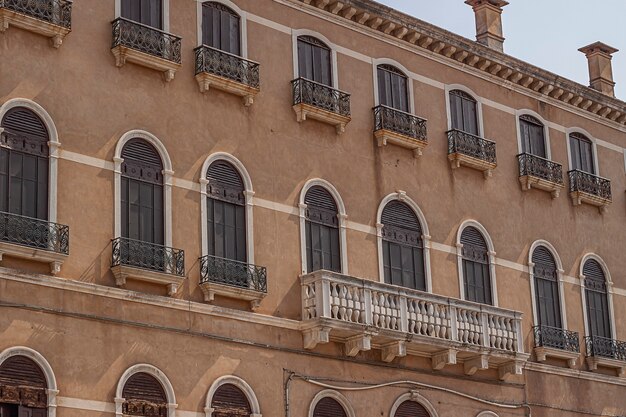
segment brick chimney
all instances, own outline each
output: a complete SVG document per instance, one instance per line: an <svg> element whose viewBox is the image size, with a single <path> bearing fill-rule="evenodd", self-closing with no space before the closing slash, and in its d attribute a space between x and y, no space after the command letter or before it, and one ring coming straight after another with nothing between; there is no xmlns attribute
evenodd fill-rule
<svg viewBox="0 0 626 417"><path fill-rule="evenodd" d="M611 65L612 55L619 50L600 42L595 42L578 50L587 56L590 79L590 87L603 93L614 97L614 89L615 83L613 80L612 63Z"/></svg>
<svg viewBox="0 0 626 417"><path fill-rule="evenodd" d="M465 3L472 6L475 14L476 30L476 38L478 42L501 52L503 51L503 43L505 38L503 36L501 15L503 7L509 4L506 0L466 0Z"/></svg>

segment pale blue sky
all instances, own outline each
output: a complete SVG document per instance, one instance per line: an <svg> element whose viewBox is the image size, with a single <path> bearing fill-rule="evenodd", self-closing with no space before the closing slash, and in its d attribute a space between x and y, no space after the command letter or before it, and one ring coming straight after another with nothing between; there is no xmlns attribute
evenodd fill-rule
<svg viewBox="0 0 626 417"><path fill-rule="evenodd" d="M616 96L626 102L626 0L508 0L510 4L503 9L503 28L505 39L505 53L585 85L589 84L587 62L585 56L576 50L597 40L621 50L613 56L613 72L616 85ZM461 0L376 0L382 3L423 20L471 39L475 39L475 23L472 9Z"/></svg>

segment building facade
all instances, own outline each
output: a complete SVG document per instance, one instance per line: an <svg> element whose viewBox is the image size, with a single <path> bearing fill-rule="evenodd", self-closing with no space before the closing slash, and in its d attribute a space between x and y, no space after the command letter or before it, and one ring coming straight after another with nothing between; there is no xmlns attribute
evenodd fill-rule
<svg viewBox="0 0 626 417"><path fill-rule="evenodd" d="M626 276L626 234L626 103L614 97L611 56L617 50L599 42L580 49L589 61L590 87L578 84L504 54L500 16L505 0L468 0L476 15L477 41L469 40L369 0L0 0L0 249L0 417L87 417L108 416L213 417L618 416L626 414L626 337Z"/></svg>

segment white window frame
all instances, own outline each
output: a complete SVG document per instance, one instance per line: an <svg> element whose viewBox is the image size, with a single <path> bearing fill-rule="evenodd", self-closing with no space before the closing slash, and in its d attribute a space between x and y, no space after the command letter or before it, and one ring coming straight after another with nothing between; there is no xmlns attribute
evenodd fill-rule
<svg viewBox="0 0 626 417"><path fill-rule="evenodd" d="M461 299L466 300L466 296L464 288L463 262L461 236L464 229L470 226L474 227L480 231L488 246L489 266L491 286L493 307L499 307L496 278L496 254L493 242L485 227L477 221L472 219L464 221L459 227L456 240L457 256L457 264L459 284L460 296Z"/></svg>
<svg viewBox="0 0 626 417"><path fill-rule="evenodd" d="M337 46L322 34L318 32L307 29L292 29L292 46L294 79L299 78L298 44L298 37L303 36L309 36L317 38L326 44L331 50L332 88L339 90L337 62Z"/></svg>
<svg viewBox="0 0 626 417"><path fill-rule="evenodd" d="M170 29L170 0L162 0L163 9L162 10L163 14L162 19L163 17L163 31L169 33ZM115 0L115 19L120 18L121 16L121 0Z"/></svg>
<svg viewBox="0 0 626 417"><path fill-rule="evenodd" d="M414 92L413 79L409 70L397 61L387 58L379 58L377 59L372 59L373 72L374 100L375 106L380 106L378 73L378 67L381 65L387 65L395 67L401 71L408 81L407 86L408 90L409 110L410 114L415 115L415 107Z"/></svg>
<svg viewBox="0 0 626 417"><path fill-rule="evenodd" d="M476 101L477 105L477 111L478 125L479 135L481 138L485 138L484 128L483 121L483 114L482 110L483 98L477 94L469 88L463 85L459 84L446 84L444 88L445 96L446 110L448 131L452 129L451 117L450 98L450 92L454 90L460 90L468 94L473 97Z"/></svg>
<svg viewBox="0 0 626 417"><path fill-rule="evenodd" d="M539 120L543 125L545 148L546 146L546 159L552 161L551 146L549 130L549 122L537 113L529 109L519 109L521 110L516 110L515 115L517 134L518 152L520 155L523 151L521 132L521 127L520 116L524 115L528 115L533 117Z"/></svg>
<svg viewBox="0 0 626 417"><path fill-rule="evenodd" d="M242 379L233 375L226 375L215 380L208 391L204 410L206 417L212 417L215 409L210 406L215 393L221 386L229 384L234 385L242 391L246 397L251 408L251 413L250 417L262 417L258 400L253 390L248 383L247 383Z"/></svg>
<svg viewBox="0 0 626 417"><path fill-rule="evenodd" d="M3 119L5 114L10 110L17 107L23 107L33 112L42 120L48 131L49 139L47 143L49 149L48 196L48 222L57 223L58 173L58 165L61 143L59 142L57 130L52 118L42 106L31 100L24 98L14 98L5 102L0 108L0 121ZM0 134L5 129L0 127Z"/></svg>
<svg viewBox="0 0 626 417"><path fill-rule="evenodd" d="M409 401L415 402L424 407L427 411L431 417L438 417L438 414L433 405L423 396L415 391L411 391L413 392L406 393L398 397L392 406L389 415L390 417L394 417L398 409L404 402Z"/></svg>
<svg viewBox="0 0 626 417"><path fill-rule="evenodd" d="M384 225L382 222L382 214L384 209L389 202L396 200L405 203L411 208L418 218L422 229L423 252L426 292L432 293L432 282L430 262L430 243L431 237L426 219L423 213L415 201L408 197L405 191L399 190L395 193L392 193L383 198L378 208L376 220L376 227L378 254L379 278L380 283L385 283L384 271L383 252L383 239L382 232Z"/></svg>
<svg viewBox="0 0 626 417"><path fill-rule="evenodd" d="M306 210L305 197L308 190L314 186L318 186L322 187L328 191L334 199L337 205L338 211L338 218L341 265L341 274L348 275L347 237L346 235L347 223L347 216L344 203L338 191L332 184L325 180L317 178L307 181L301 190L299 202L300 232L301 258L302 274L312 273L307 270L306 232Z"/></svg>
<svg viewBox="0 0 626 417"><path fill-rule="evenodd" d="M202 256L208 256L208 241L207 218L208 213L207 202L208 195L207 188L209 181L206 177L207 172L211 164L219 160L225 161L233 165L240 175L243 181L244 187L246 225L246 238L247 264L254 264L254 235L253 210L254 204L253 199L254 193L251 178L244 165L236 158L230 154L223 152L218 152L208 156L202 167L199 180L201 199L201 236L202 240L201 244Z"/></svg>
<svg viewBox="0 0 626 417"><path fill-rule="evenodd" d="M579 267L579 283L581 290L581 296L583 307L583 315L585 331L585 336L592 336L589 327L587 306L586 299L585 275L583 273L584 266L587 261L591 259L596 260L602 268L605 275L607 290L607 302L609 311L610 327L612 339L617 339L616 327L614 314L613 299L613 292L614 294L613 283L607 265L601 257L593 253L587 253L582 258Z"/></svg>
<svg viewBox="0 0 626 417"><path fill-rule="evenodd" d="M163 167L164 213L164 246L168 247L172 247L172 179L174 174L170 157L165 147L157 137L150 133L143 130L131 130L122 135L117 144L113 158L114 168L114 237L117 238L121 237L121 182L122 174L121 167L123 160L121 155L124 145L133 138L142 139L153 145L159 154L163 163Z"/></svg>
<svg viewBox="0 0 626 417"><path fill-rule="evenodd" d="M570 127L572 128L567 128L565 132L566 136L566 143L567 151L568 165L570 172L573 168L571 155L570 138L570 134L574 133L578 133L583 135L592 142L592 147L594 167L594 171L593 175L600 176L600 166L598 160L598 156L597 139L584 129L577 127Z"/></svg>
<svg viewBox="0 0 626 417"><path fill-rule="evenodd" d="M536 297L534 270L534 264L532 261L533 254L536 249L541 246L545 248L550 252L554 259L557 267L557 287L560 306L561 323L564 330L568 330L564 291L564 271L562 262L554 246L545 240L537 240L530 246L528 257L528 263L532 304L533 322L535 327L539 325L538 303Z"/></svg>
<svg viewBox="0 0 626 417"><path fill-rule="evenodd" d="M247 59L248 55L247 28L247 12L238 7L235 3L229 0L195 0L197 4L197 46L202 46L203 31L202 10L203 3L210 2L219 3L230 8L238 14L240 18L240 23L241 57Z"/></svg>
<svg viewBox="0 0 626 417"><path fill-rule="evenodd" d="M0 355L0 365L10 358L17 356L23 356L29 358L39 366L43 373L46 380L47 406L47 417L56 417L57 399L59 392L57 385L56 378L52 368L47 360L38 352L30 348L22 346L15 346L17 347L6 348Z"/></svg>
<svg viewBox="0 0 626 417"><path fill-rule="evenodd" d="M329 397L337 401L343 408L346 413L347 417L357 417L352 406L348 400L339 392L331 389L327 389L319 392L315 396L311 402L308 413L308 417L313 417L315 408L318 402L324 398Z"/></svg>
<svg viewBox="0 0 626 417"><path fill-rule="evenodd" d="M160 382L165 391L167 401L168 417L175 417L175 414L177 406L174 391L172 385L166 375L159 369L153 365L145 364L137 364L127 369L121 377L118 383L116 391L116 395L114 400L116 412L115 410L116 417L123 417L123 412L122 410L125 399L123 396L123 391L126 384L132 376L138 373L145 373L151 375Z"/></svg>

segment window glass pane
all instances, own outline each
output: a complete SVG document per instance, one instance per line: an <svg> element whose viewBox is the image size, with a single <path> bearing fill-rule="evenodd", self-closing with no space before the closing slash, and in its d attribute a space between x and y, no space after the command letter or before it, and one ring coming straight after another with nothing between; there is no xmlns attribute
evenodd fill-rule
<svg viewBox="0 0 626 417"><path fill-rule="evenodd" d="M48 159L39 157L37 163L38 164L37 171L37 213L36 217L39 219L47 220L48 218Z"/></svg>
<svg viewBox="0 0 626 417"><path fill-rule="evenodd" d="M476 103L466 99L462 99L463 115L463 121L464 131L471 134L475 135L479 135L478 129Z"/></svg>
<svg viewBox="0 0 626 417"><path fill-rule="evenodd" d="M462 102L461 98L454 94L450 94L450 103L451 119L452 129L460 130L464 130L463 121L463 115Z"/></svg>
<svg viewBox="0 0 626 417"><path fill-rule="evenodd" d="M415 275L415 284L414 288L419 290L426 291L426 282L424 266L424 257L423 250L420 248L412 247L415 269L414 273Z"/></svg>
<svg viewBox="0 0 626 417"><path fill-rule="evenodd" d="M383 241L383 263L384 275L385 283L391 284L391 278L390 255L390 243L387 241Z"/></svg>
<svg viewBox="0 0 626 417"><path fill-rule="evenodd" d="M0 211L8 211L9 188L8 185L9 178L8 174L9 170L9 151L0 147Z"/></svg>
<svg viewBox="0 0 626 417"><path fill-rule="evenodd" d="M220 201L215 201L214 206L214 216L215 250L215 256L223 258L225 256L224 239L224 203Z"/></svg>

